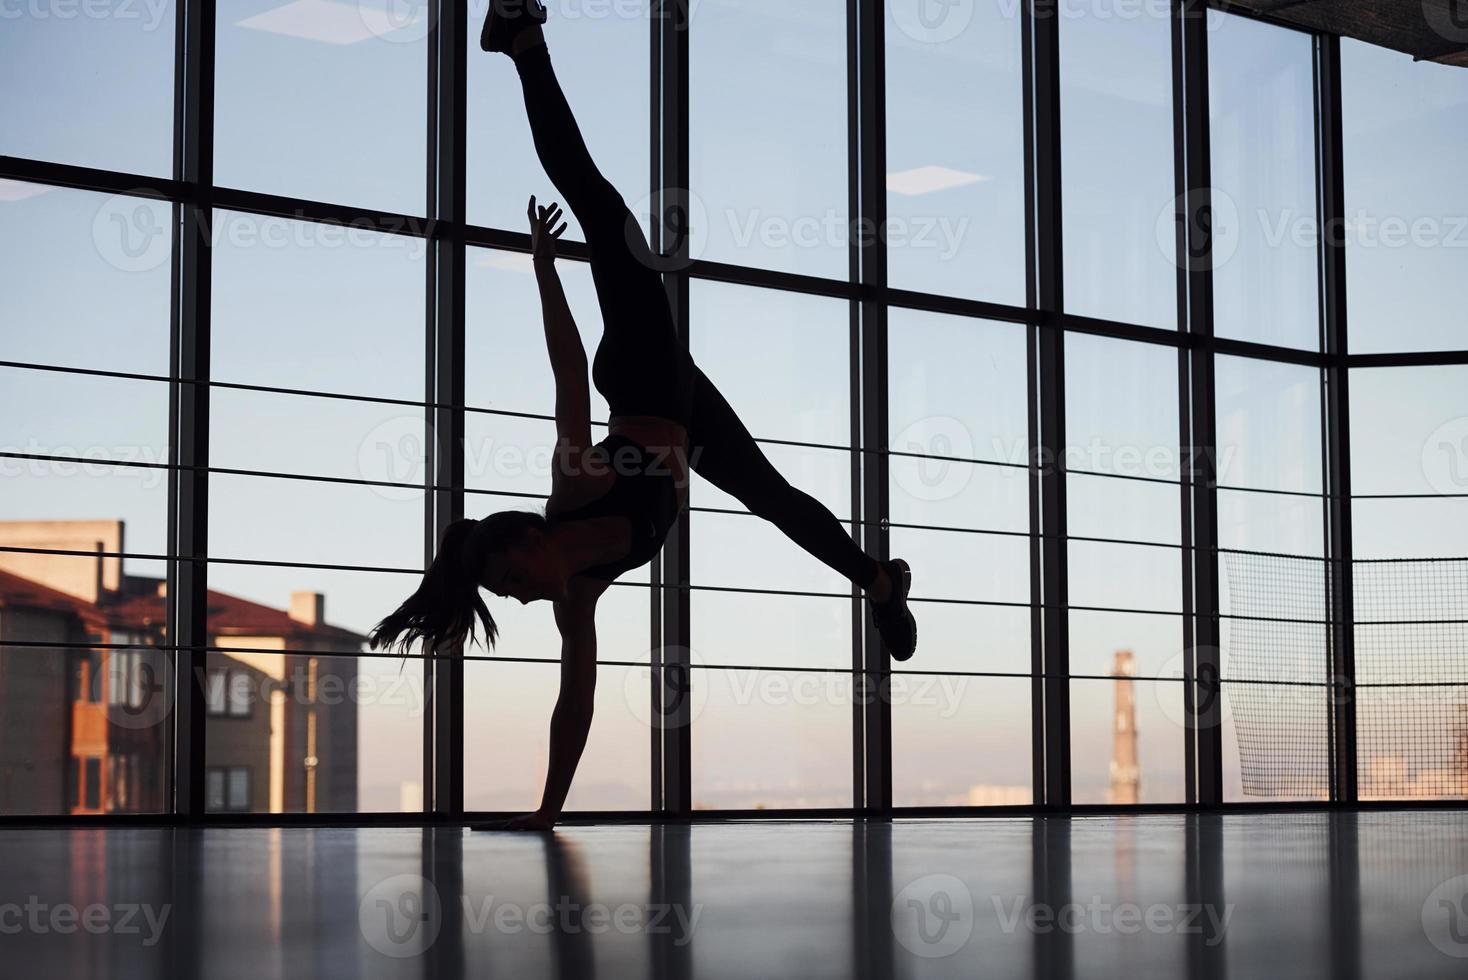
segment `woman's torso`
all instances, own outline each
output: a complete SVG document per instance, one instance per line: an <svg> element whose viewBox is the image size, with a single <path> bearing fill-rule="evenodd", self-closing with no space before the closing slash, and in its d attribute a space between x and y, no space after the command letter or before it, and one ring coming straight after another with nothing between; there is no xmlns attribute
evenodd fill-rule
<svg viewBox="0 0 1468 980"><path fill-rule="evenodd" d="M610 580L651 560L686 501L688 489L687 431L677 422L650 416L617 416L611 420L608 436L594 445L557 476L545 515L553 524L612 517L626 520L626 552L579 574ZM618 534L613 550L622 551L623 538Z"/></svg>

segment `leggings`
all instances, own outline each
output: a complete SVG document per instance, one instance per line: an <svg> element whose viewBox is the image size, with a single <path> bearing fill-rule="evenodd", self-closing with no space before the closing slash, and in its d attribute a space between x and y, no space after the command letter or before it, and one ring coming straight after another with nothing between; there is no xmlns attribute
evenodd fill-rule
<svg viewBox="0 0 1468 980"><path fill-rule="evenodd" d="M678 421L688 429L692 470L740 502L753 514L773 523L796 544L861 588L869 586L877 578L878 563L861 550L838 519L816 499L792 486L772 465L722 394L692 361L678 336L661 279L639 226L620 195L596 167L554 73L547 48L540 44L516 56L531 132L541 164L585 232L604 329L593 366L593 379L615 415L650 415Z"/></svg>

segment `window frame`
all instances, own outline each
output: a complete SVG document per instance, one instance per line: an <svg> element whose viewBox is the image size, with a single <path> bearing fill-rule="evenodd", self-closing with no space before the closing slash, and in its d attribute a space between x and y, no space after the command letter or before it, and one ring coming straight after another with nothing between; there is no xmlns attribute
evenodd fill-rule
<svg viewBox="0 0 1468 980"><path fill-rule="evenodd" d="M651 173L654 249L673 256L665 280L675 321L687 337L690 283L698 279L832 297L849 306L851 500L854 531L866 549L885 556L888 537L887 310L922 310L1009 324L1026 333L1029 359L1033 796L1032 810L1071 812L1068 599L1064 471L1041 463L1064 450L1065 337L1094 334L1177 351L1181 445L1192 448L1192 465L1179 483L1184 513L1180 554L1185 642L1191 654L1182 684L1199 724L1184 733L1189 808L1221 808L1222 743L1216 711L1218 687L1217 473L1213 472L1213 357L1227 355L1309 366L1321 373L1326 559L1331 569L1331 644L1331 803L1356 803L1348 373L1352 367L1468 364L1468 351L1352 356L1347 345L1344 248L1327 237L1319 244L1322 348L1309 351L1213 336L1209 244L1194 220L1208 207L1207 6L1202 0L1174 0L1172 69L1179 253L1199 260L1180 264L1177 280L1178 331L1068 314L1062 290L1058 9L1055 0L1032 0L1026 7L1022 35L1026 129L1026 303L1016 306L894 289L887 283L885 245L853 236L847 278L829 279L689 259L673 210L689 176L689 29L684 0L657 0L660 16L652 16ZM133 376L170 386L170 457L164 467L169 479L168 634L174 641L151 648L177 652L170 819L197 822L207 818L206 721L215 715L205 689L208 653L228 650L227 640L208 634L210 219L216 209L360 226L428 242L424 399L410 402L450 450L427 467L422 547L425 567L445 526L464 514L464 258L468 245L528 253L528 236L519 231L473 226L464 221L466 72L471 27L465 6L434 2L429 12L428 189L422 215L391 214L215 186L212 166L214 3L181 0L176 14L175 174L166 179L0 156L0 178L160 199L174 207L173 366L168 376ZM651 681L657 713L647 748L653 788L647 813L691 818L690 738L685 711L691 628L688 592L710 587L691 580L688 523L680 519L653 565L648 605L654 644ZM880 223L885 214L884 5L874 0L847 0L848 189L851 220ZM431 706L424 716L424 819L463 820L463 660L424 663ZM1340 40L1313 33L1319 212L1324 228L1343 212ZM854 698L852 804L838 813L892 814L891 705L880 697ZM854 590L851 673L865 689L880 690L891 669ZM567 242L566 261L587 261L586 246ZM957 808L896 808L895 812L1003 812ZM67 369L79 375L110 376L115 371ZM1230 11L1289 30L1270 18ZM314 656L382 656L345 651ZM47 643L60 650L96 645Z"/></svg>

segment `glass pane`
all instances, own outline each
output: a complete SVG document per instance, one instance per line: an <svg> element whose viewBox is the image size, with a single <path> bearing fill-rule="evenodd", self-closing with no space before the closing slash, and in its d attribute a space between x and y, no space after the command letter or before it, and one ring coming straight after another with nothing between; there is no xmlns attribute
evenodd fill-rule
<svg viewBox="0 0 1468 980"><path fill-rule="evenodd" d="M213 268L211 373L213 380L400 399L422 399L424 387L424 240L383 234L331 224L217 211Z"/></svg>
<svg viewBox="0 0 1468 980"><path fill-rule="evenodd" d="M1025 304L1024 221L1024 136L1020 18L1007 15L1002 3L983 3L941 8L936 18L919 2L890 3L886 30L887 212L888 277L893 287L982 299L1019 306Z"/></svg>
<svg viewBox="0 0 1468 980"><path fill-rule="evenodd" d="M852 604L849 598L761 595L695 590L690 597L692 634L691 661L696 665L826 669L849 669L852 662ZM752 642L751 629L758 632L758 642Z"/></svg>
<svg viewBox="0 0 1468 980"><path fill-rule="evenodd" d="M841 595L849 594L851 587L849 581L802 549L771 523L744 515L697 513L690 516L691 581L694 585L810 592Z"/></svg>
<svg viewBox="0 0 1468 980"><path fill-rule="evenodd" d="M1137 613L1073 610L1069 612L1070 672L1074 675L1106 676L1114 673L1117 653L1124 651L1131 655L1135 676L1144 679L1150 678L1181 679L1183 675L1183 617L1151 615Z"/></svg>
<svg viewBox="0 0 1468 980"><path fill-rule="evenodd" d="M170 176L173 162L172 146L176 9L174 0L156 0L135 4L31 4L6 7L0 41L0 90L7 93L0 117L0 154L155 176Z"/></svg>
<svg viewBox="0 0 1468 980"><path fill-rule="evenodd" d="M1350 376L1351 465L1352 489L1355 494L1468 494L1468 368L1461 366L1355 369Z"/></svg>
<svg viewBox="0 0 1468 980"><path fill-rule="evenodd" d="M1243 683L1223 687L1224 802L1254 802L1327 799L1329 795L1327 701L1328 689L1322 686L1261 684Z"/></svg>
<svg viewBox="0 0 1468 980"><path fill-rule="evenodd" d="M1028 462L1027 366L1026 333L1022 326L919 311L892 309L889 314L888 343L889 396L889 445L898 452L1003 462L1023 466Z"/></svg>
<svg viewBox="0 0 1468 980"><path fill-rule="evenodd" d="M893 528L889 538L891 555L907 560L913 573L911 596L915 599L946 599L990 602L1029 603L1029 539L1024 537L901 528ZM921 618L925 606L913 610Z"/></svg>
<svg viewBox="0 0 1468 980"><path fill-rule="evenodd" d="M1178 550L1171 548L1079 541L1070 541L1068 545L1069 601L1071 605L1162 612L1182 612L1181 566Z"/></svg>
<svg viewBox="0 0 1468 980"><path fill-rule="evenodd" d="M359 653L366 633L416 588L422 576L415 573L372 572L212 562L208 569L212 605L210 627L218 646L256 648L247 638L257 635L280 636L303 630L311 642L310 650ZM394 661L393 671L413 672L415 666Z"/></svg>
<svg viewBox="0 0 1468 980"><path fill-rule="evenodd" d="M147 649L64 650L0 645L0 709L7 735L0 745L0 815L40 815L165 812L169 806L174 664L171 653ZM92 600L52 591L36 579L0 570L0 603L6 616L5 641L13 642L77 641L89 635L102 643L149 643L161 637L109 595Z"/></svg>
<svg viewBox="0 0 1468 980"><path fill-rule="evenodd" d="M350 4L324 0L235 0L219 13L216 39L215 126L215 177L220 185L412 215L425 209L428 3L419 1L367 0Z"/></svg>
<svg viewBox="0 0 1468 980"><path fill-rule="evenodd" d="M944 671L1029 675L1031 668L1030 614L1028 608L957 603L926 602L914 605L913 611L919 622L920 645L918 655L905 666L925 672Z"/></svg>
<svg viewBox="0 0 1468 980"><path fill-rule="evenodd" d="M1177 281L1172 86L1172 23L1165 6L1147 5L1140 16L1117 16L1108 4L1098 0L1060 19L1064 302L1068 312L1171 329L1177 326Z"/></svg>
<svg viewBox="0 0 1468 980"><path fill-rule="evenodd" d="M1029 471L1024 468L960 462L945 458L891 456L888 461L890 478L889 501L890 518L893 524L910 524L973 530L1009 531L1028 534L1029 520L1028 506Z"/></svg>
<svg viewBox="0 0 1468 980"><path fill-rule="evenodd" d="M423 492L418 490L339 484L282 478L236 476L216 473L210 477L209 554L215 558L350 565L397 569L421 568L423 559Z"/></svg>
<svg viewBox="0 0 1468 980"><path fill-rule="evenodd" d="M850 444L850 306L842 300L694 280L690 298L690 348L696 361L756 437L841 446Z"/></svg>
<svg viewBox="0 0 1468 980"><path fill-rule="evenodd" d="M1316 166L1313 40L1310 34L1210 11L1208 44L1215 332L1218 336L1307 349L1319 348L1318 220L1315 177Z"/></svg>
<svg viewBox="0 0 1468 980"><path fill-rule="evenodd" d="M1180 543L1180 490L1176 484L1092 476L1070 472L1066 479L1067 532L1073 538L1107 538L1174 544Z"/></svg>
<svg viewBox="0 0 1468 980"><path fill-rule="evenodd" d="M1219 489L1217 497L1219 544L1221 548L1260 551L1297 555L1324 556L1324 502L1317 497Z"/></svg>
<svg viewBox="0 0 1468 980"><path fill-rule="evenodd" d="M547 768L549 724L559 688L559 671L555 665L472 661L465 664L465 807L471 811L531 811L539 807ZM651 680L647 668L599 667L594 722L566 804L566 810L647 810L650 804Z"/></svg>
<svg viewBox="0 0 1468 980"><path fill-rule="evenodd" d="M853 682L851 675L837 672L810 673L781 671L694 669L691 678L693 809L770 809L851 806L852 797L851 733Z"/></svg>
<svg viewBox="0 0 1468 980"><path fill-rule="evenodd" d="M1468 645L1468 559L1450 560L1357 561L1353 567L1355 660L1359 697L1357 703L1359 777L1362 797L1389 799L1461 797L1468 794L1468 774L1463 767L1461 731L1468 716L1468 676L1461 653Z"/></svg>
<svg viewBox="0 0 1468 980"><path fill-rule="evenodd" d="M1178 353L1170 347L1071 333L1065 337L1065 377L1067 469L1073 474L1079 471L1156 479L1178 479L1179 471ZM1100 481L1087 481L1087 485L1100 485Z"/></svg>
<svg viewBox="0 0 1468 980"><path fill-rule="evenodd" d="M466 364L471 366L466 375L466 397L468 405L481 409L552 416L554 411L554 381L545 345L538 289L529 255L470 247L466 259ZM561 259L555 264L590 362L601 339L602 319L588 264ZM609 417L606 403L592 388L591 418L604 421Z"/></svg>
<svg viewBox="0 0 1468 980"><path fill-rule="evenodd" d="M372 488L385 500L416 499L425 480L425 425L422 409L388 404L219 388L211 392L210 414L211 464L216 468L304 474L352 480L361 479L410 484L403 488L386 487Z"/></svg>
<svg viewBox="0 0 1468 980"><path fill-rule="evenodd" d="M1468 246L1468 192L1460 178L1468 152L1468 133L1460 123L1468 106L1468 76L1451 66L1416 61L1396 51L1343 37L1341 44L1345 200L1350 348L1353 353L1464 349L1462 309L1468 308L1468 282L1460 273L1464 248ZM1451 16L1451 7L1430 5L1422 9L1428 18Z"/></svg>
<svg viewBox="0 0 1468 980"><path fill-rule="evenodd" d="M649 212L649 140L650 42L649 5L643 0L628 2L555 4L544 31L557 76L596 164L641 219ZM488 0L469 0L467 147L468 153L467 212L469 223L521 232L528 232L525 205L532 193L544 204L560 198L537 160L514 63L503 55L482 52L478 46L479 32L488 8ZM584 241L584 233L568 209L566 238Z"/></svg>
<svg viewBox="0 0 1468 980"><path fill-rule="evenodd" d="M1030 679L900 674L892 678L893 803L897 806L999 806L1029 805L1032 801Z"/></svg>
<svg viewBox="0 0 1468 980"><path fill-rule="evenodd" d="M1318 492L1322 489L1320 371L1311 367L1226 356L1215 357L1217 470L1219 486L1249 489Z"/></svg>
<svg viewBox="0 0 1468 980"><path fill-rule="evenodd" d="M1359 796L1364 799L1460 799L1468 795L1468 776L1462 764L1461 737L1445 737L1445 733L1461 732L1468 709L1468 685L1429 687L1411 686L1360 689L1357 703Z"/></svg>
<svg viewBox="0 0 1468 980"><path fill-rule="evenodd" d="M31 538L72 542L68 544L36 543L29 547L93 550L98 540L108 541L107 551L121 550L121 544L138 553L163 554L167 546L167 470L168 384L161 382L129 380L20 369L0 369L0 450L55 459L0 458L6 493L0 508L0 525ZM62 522L47 528L19 531L11 522Z"/></svg>
<svg viewBox="0 0 1468 980"><path fill-rule="evenodd" d="M847 30L844 5L831 3L792 5L779 0L732 0L697 7L690 21L690 161L692 182L690 253L694 258L841 279L847 278L850 234L847 200Z"/></svg>
<svg viewBox="0 0 1468 980"><path fill-rule="evenodd" d="M7 324L0 341L0 359L164 376L169 374L171 207L155 200L113 196L0 180L0 221L10 232L0 238L0 320Z"/></svg>
<svg viewBox="0 0 1468 980"><path fill-rule="evenodd" d="M313 649L309 631L231 639L232 645L258 647L262 652L211 653L208 668L225 673L231 697L241 708L206 720L206 766L225 772L224 810L275 813L415 811L422 808L422 739L425 698L422 670L403 670L394 658L351 658L263 652L273 648Z"/></svg>
<svg viewBox="0 0 1468 980"><path fill-rule="evenodd" d="M1186 797L1182 683L1134 679L1135 664L1125 651L1117 652L1110 673L1116 680L1071 680L1071 705L1072 801L1078 804L1182 803Z"/></svg>

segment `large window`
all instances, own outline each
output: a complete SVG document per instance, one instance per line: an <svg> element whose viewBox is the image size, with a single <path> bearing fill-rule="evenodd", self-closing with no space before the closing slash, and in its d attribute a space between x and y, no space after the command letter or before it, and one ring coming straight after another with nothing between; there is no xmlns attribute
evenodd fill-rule
<svg viewBox="0 0 1468 980"><path fill-rule="evenodd" d="M553 6L547 31L555 66L593 154L642 227L687 232L688 255L664 273L678 334L784 478L828 508L858 546L910 562L921 643L911 662L889 662L859 589L758 516L736 491L698 477L662 556L613 585L599 604L596 719L567 807L619 813L1182 804L1464 796L1468 442L1461 260L1467 90L1461 72L1231 14L1080 3L1035 12L997 2L704 0ZM537 160L512 62L477 50L485 3L175 0L54 18L27 7L0 35L0 393L0 814L490 813L535 808L547 766L560 644L550 605L491 603L502 637L449 663L369 649L366 634L417 585L449 520L545 506L556 430L524 202L559 197ZM601 315L583 245L558 264L588 352L601 340ZM593 395L594 432L606 432L609 406Z"/></svg>

